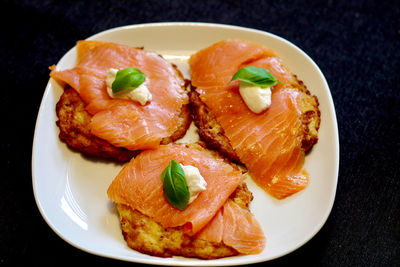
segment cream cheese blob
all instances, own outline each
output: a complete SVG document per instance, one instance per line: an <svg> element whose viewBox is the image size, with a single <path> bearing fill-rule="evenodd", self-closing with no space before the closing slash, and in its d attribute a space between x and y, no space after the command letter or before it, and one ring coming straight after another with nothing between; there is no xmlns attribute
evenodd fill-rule
<svg viewBox="0 0 400 267"><path fill-rule="evenodd" d="M111 68L107 71L106 78L107 92L110 97L113 98L129 99L135 101L139 102L141 105L145 105L148 102L152 100L152 95L148 89L143 83L138 87L132 90L125 90L114 94L112 90L112 83L114 82L118 69Z"/></svg>
<svg viewBox="0 0 400 267"><path fill-rule="evenodd" d="M197 168L193 166L189 165L184 165L180 164L184 172L186 180L187 185L189 190L190 196L188 204L192 203L198 196L200 192L206 190L207 184L207 183L202 176Z"/></svg>
<svg viewBox="0 0 400 267"><path fill-rule="evenodd" d="M240 84L239 88L239 92L243 100L249 109L253 112L258 114L267 109L271 104L271 87L263 88L246 83L241 81Z"/></svg>

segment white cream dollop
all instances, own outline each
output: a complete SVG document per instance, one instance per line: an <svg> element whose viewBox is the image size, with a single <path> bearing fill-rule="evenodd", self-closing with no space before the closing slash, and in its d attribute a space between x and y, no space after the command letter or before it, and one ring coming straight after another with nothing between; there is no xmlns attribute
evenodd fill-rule
<svg viewBox="0 0 400 267"><path fill-rule="evenodd" d="M241 82L240 81L239 92L240 94L245 103L251 111L258 114L267 109L271 104L271 88L269 87L267 88L263 88L249 84Z"/></svg>
<svg viewBox="0 0 400 267"><path fill-rule="evenodd" d="M143 83L138 87L132 90L125 90L114 94L112 90L112 83L114 82L118 69L111 68L107 71L106 78L106 82L108 95L112 98L130 99L138 102L142 105L144 105L148 102L152 100L152 95L148 89Z"/></svg>
<svg viewBox="0 0 400 267"><path fill-rule="evenodd" d="M188 204L192 203L198 196L200 192L206 190L207 184L207 183L202 176L197 168L193 166L189 165L184 165L180 164L184 172L186 180L190 195L190 198Z"/></svg>

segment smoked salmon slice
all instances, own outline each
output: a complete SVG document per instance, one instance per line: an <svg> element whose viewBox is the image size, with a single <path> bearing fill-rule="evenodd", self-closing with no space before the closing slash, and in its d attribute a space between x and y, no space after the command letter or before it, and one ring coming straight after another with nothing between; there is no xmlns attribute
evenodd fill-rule
<svg viewBox="0 0 400 267"><path fill-rule="evenodd" d="M92 134L107 141L117 147L124 147L131 150L137 150L153 148L157 147L162 139L171 136L179 126L179 118L183 105L187 104L188 100L186 92L184 79L174 66L156 53L119 44L97 41L77 41L77 64L75 68L64 70L58 70L52 65L50 76L58 81L64 82L77 91L86 105L86 110L93 116L90 125ZM109 68L121 69L135 66L147 75L144 83L152 94L152 101L144 106L131 100L110 98L107 93L106 86L106 73Z"/></svg>
<svg viewBox="0 0 400 267"><path fill-rule="evenodd" d="M309 182L309 176L303 168L305 153L302 144L303 128L301 106L305 93L295 87L297 83L294 75L285 68L274 52L257 44L245 41L231 40L219 42L192 55L189 61L191 72L192 85L199 94L201 99L212 111L241 162L245 164L255 182L267 192L278 199L282 199L295 193L306 187ZM267 110L259 114L255 114L249 110L239 94L239 81L230 82L233 75L240 69L250 65L268 69L283 85L279 83L272 88L271 105Z"/></svg>
<svg viewBox="0 0 400 267"><path fill-rule="evenodd" d="M217 243L223 241L224 244L234 248L239 252L245 254L258 254L264 250L266 241L263 231L259 223L254 216L248 210L241 207L229 198L213 219L203 230L198 233L197 238Z"/></svg>
<svg viewBox="0 0 400 267"><path fill-rule="evenodd" d="M111 201L121 204L127 205L154 219L165 227L170 227L185 226L185 232L191 235L195 234L207 224L223 205L242 180L242 173L225 162L221 159L214 158L211 154L197 150L198 149L172 144L167 145L161 145L157 150L148 150L144 151L126 165L124 167L111 184L107 192ZM197 167L207 183L207 189L201 192L197 198L184 210L182 211L173 207L166 199L163 192L163 184L161 180L161 175L164 170L172 159L176 160L183 165L191 165Z"/></svg>
<svg viewBox="0 0 400 267"><path fill-rule="evenodd" d="M265 237L260 225L249 211L240 207L228 198L241 182L243 175L240 170L220 158L216 158L209 152L188 146L173 144L159 146L156 150L146 150L126 164L110 185L107 192L109 199L118 204L123 204L148 216L164 227L182 227L186 235L216 243L223 242L242 253L252 254L261 252L265 246ZM175 208L167 201L164 195L161 174L168 165L171 159L175 159L183 165L191 165L197 167L207 183L207 189L201 192L195 200L183 211Z"/></svg>
<svg viewBox="0 0 400 267"><path fill-rule="evenodd" d="M266 240L263 232L261 227L253 214L251 214L248 210L241 207L231 200L228 200L225 204L223 208L223 215L224 225L223 236L222 238L224 243L234 248L240 252L246 254L256 254L260 253L264 249Z"/></svg>

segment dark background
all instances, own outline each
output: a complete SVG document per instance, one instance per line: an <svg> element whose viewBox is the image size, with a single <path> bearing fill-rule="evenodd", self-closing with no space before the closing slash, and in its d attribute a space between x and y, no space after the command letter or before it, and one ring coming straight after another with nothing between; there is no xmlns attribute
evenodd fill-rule
<svg viewBox="0 0 400 267"><path fill-rule="evenodd" d="M336 199L331 214L320 232L306 244L287 256L268 262L268 266L400 266L400 161L400 109L399 74L400 1L185 1L1 1L1 38L0 42L1 82L1 142L0 215L0 265L13 265L23 263L76 264L89 262L98 265L132 265L132 263L122 262L85 253L66 243L51 230L40 215L33 196L31 174L31 151L35 123L42 96L48 80L48 66L56 63L80 39L84 39L100 31L123 25L151 22L182 21L214 22L248 27L270 32L291 41L307 53L317 64L325 75L331 90L337 113L340 141L340 167Z"/></svg>

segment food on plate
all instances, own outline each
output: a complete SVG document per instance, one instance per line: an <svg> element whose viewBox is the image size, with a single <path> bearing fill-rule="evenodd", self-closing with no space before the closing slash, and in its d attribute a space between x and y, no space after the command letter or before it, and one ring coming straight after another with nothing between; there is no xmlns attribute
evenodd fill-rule
<svg viewBox="0 0 400 267"><path fill-rule="evenodd" d="M189 60L192 89L190 93L190 105L196 125L199 129L199 134L206 142L210 148L216 149L225 156L234 161L242 163L248 168L249 172L256 183L267 192L278 199L282 199L295 193L306 187L309 182L309 175L303 167L304 160L306 154L318 140L318 131L320 123L320 115L318 99L310 93L304 84L283 65L282 61L272 50L251 42L239 40L225 40L216 43L195 53ZM276 80L273 86L269 86L271 102L269 107L259 113L255 113L246 104L239 91L243 80L231 80L239 71L249 67L266 69ZM254 77L249 73L250 79L254 81L260 80L258 76Z"/></svg>
<svg viewBox="0 0 400 267"><path fill-rule="evenodd" d="M107 192L109 199L117 204L123 234L128 246L140 252L157 256L166 257L177 255L207 259L219 258L239 254L254 254L259 253L265 248L265 237L260 225L248 209L252 196L243 180L244 175L237 166L222 158L216 152L212 152L197 144L186 145L170 144L160 146L156 149L144 151L127 163L110 185ZM180 209L173 206L166 198L163 185L168 167L173 160L184 166L193 166L197 168L206 182L206 189L200 192L193 202Z"/></svg>
<svg viewBox="0 0 400 267"><path fill-rule="evenodd" d="M186 88L187 84L177 67L153 52L118 44L98 41L77 41L77 64L73 69L59 70L52 66L50 76L63 85L65 90L57 105L58 125L60 129L60 139L67 143L70 147L89 155L122 161L127 161L139 151L146 149L152 149L162 144L167 144L183 137L191 121ZM107 78L110 78L110 73L114 73L111 95L107 87ZM131 98L132 92L139 95L139 99Z"/></svg>

